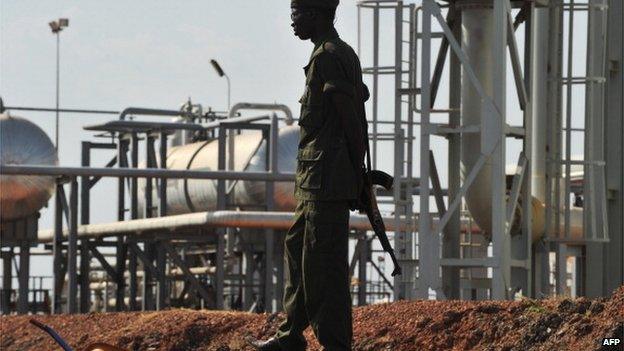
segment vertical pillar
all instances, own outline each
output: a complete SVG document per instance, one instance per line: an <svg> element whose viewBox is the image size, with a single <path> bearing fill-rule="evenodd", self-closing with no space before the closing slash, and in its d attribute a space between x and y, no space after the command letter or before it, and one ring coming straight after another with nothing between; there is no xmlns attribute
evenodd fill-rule
<svg viewBox="0 0 624 351"><path fill-rule="evenodd" d="M276 242L280 243L276 247L275 258L274 260L276 268L276 280L275 291L276 311L283 311L284 283L285 276L284 267L285 263L284 258L284 245L283 247L284 233L279 231L279 235L280 239Z"/></svg>
<svg viewBox="0 0 624 351"><path fill-rule="evenodd" d="M75 177L72 178L70 183L69 224L68 249L68 253L67 255L68 261L67 265L68 269L68 313L78 313L77 298L78 289L77 280L77 246L78 224L78 183Z"/></svg>
<svg viewBox="0 0 624 351"><path fill-rule="evenodd" d="M622 29L624 14L624 3L620 1L609 1L608 20L606 67L606 112L604 146L608 145L609 151L606 155L606 178L608 225L610 242L605 251L605 269L604 273L607 293L624 284L624 146L624 100L622 99L624 82L624 42Z"/></svg>
<svg viewBox="0 0 624 351"><path fill-rule="evenodd" d="M18 281L18 291L17 310L18 314L27 314L29 307L29 278L30 244L28 241L21 241L20 244L19 262Z"/></svg>
<svg viewBox="0 0 624 351"><path fill-rule="evenodd" d="M7 315L11 313L10 307L12 288L12 267L13 249L11 246L10 251L2 251L3 270L2 289L2 301L0 302L2 309L2 314Z"/></svg>
<svg viewBox="0 0 624 351"><path fill-rule="evenodd" d="M116 280L116 311L123 311L125 307L124 301L125 293L125 276L124 278L126 255L127 247L124 236L117 236L116 255L116 271L117 275ZM121 168L127 168L128 166L127 158L128 144L127 135L119 133L118 138L118 166ZM125 221L126 204L125 203L125 177L118 177L118 221Z"/></svg>
<svg viewBox="0 0 624 351"><path fill-rule="evenodd" d="M135 311L139 309L137 302L137 291L138 287L137 270L138 265L136 252L134 248L137 242L132 241L132 246L128 246L128 260L129 282L129 311ZM131 188L130 209L131 219L139 219L138 196L138 178L133 177L131 181ZM139 162L139 139L137 133L132 133L131 138L131 156L132 168L138 168Z"/></svg>
<svg viewBox="0 0 624 351"><path fill-rule="evenodd" d="M556 274L556 289L557 295L563 296L567 295L567 245L564 243L556 243L556 264L555 268Z"/></svg>
<svg viewBox="0 0 624 351"><path fill-rule="evenodd" d="M521 193L523 199L532 199L528 201L522 201L521 205L523 213L521 235L512 237L511 245L513 258L525 261L525 267L511 267L512 285L521 289L523 297L533 297L533 261L532 257L533 237L533 218L532 197L534 193L533 186L535 181L534 162L541 162L541 169L539 173L541 194L544 195L545 185L545 159L537 161L534 155L534 147L535 129L533 125L535 120L533 104L534 98L535 76L533 72L536 68L532 58L536 55L533 43L534 38L542 39L539 46L541 60L538 64L546 64L547 54L547 49L541 45L546 43L547 33L539 33L539 37L533 33L537 26L533 24L535 12L535 4L532 4L531 13L525 24L524 75L523 83L527 93L527 103L523 111L523 126L525 131L533 131L524 135L523 152L527 160L522 184ZM546 97L546 82L540 82L541 93ZM540 96L542 113L546 111L545 99ZM546 79L546 72L540 66L540 79ZM546 128L544 124L540 131L542 139L545 139ZM545 140L541 140L540 147L544 146ZM545 19L546 12L539 13ZM539 31L543 28L540 22Z"/></svg>
<svg viewBox="0 0 624 351"><path fill-rule="evenodd" d="M253 252L251 247L247 247L244 252L245 262L245 286L243 292L243 306L244 310L248 311L251 307L253 302L253 298L254 288L253 289L255 267L254 256Z"/></svg>
<svg viewBox="0 0 624 351"><path fill-rule="evenodd" d="M356 247L359 247L358 258L358 306L363 306L367 304L367 275L366 273L367 269L368 257L370 250L366 236L366 231L358 231L358 242Z"/></svg>
<svg viewBox="0 0 624 351"><path fill-rule="evenodd" d="M224 303L223 295L224 289L224 257L225 243L224 230L220 228L216 230L217 237L216 268L216 273L215 290L216 296L215 300L217 309L224 309ZM218 169L222 171L225 170L226 162L226 128L222 126L218 128ZM217 210L224 210L226 206L225 180L219 179L217 182Z"/></svg>
<svg viewBox="0 0 624 351"><path fill-rule="evenodd" d="M64 195L62 183L57 182L55 196L55 205L54 209L55 213L54 220L55 221L54 228L53 255L53 268L54 284L53 282L54 289L53 294L52 313L57 314L62 313L61 298L65 276L63 266L62 250L63 240L62 238L63 234L63 213L62 198Z"/></svg>
<svg viewBox="0 0 624 351"><path fill-rule="evenodd" d="M456 55L451 52L449 55L449 63L450 67L449 76L449 106L451 110L449 114L449 128L459 128L461 125L461 116L459 110L461 106L461 65L459 60ZM457 196L461 186L460 158L461 152L461 138L459 133L453 133L447 137L449 147L448 152L448 203L452 203ZM442 240L442 254L444 258L460 258L460 235L461 226L460 217L461 211L457 210L452 215L448 223L445 228ZM459 267L445 266L442 269L442 282L444 294L447 299L460 299L460 271ZM456 8L455 13L454 24L452 28L453 35L458 42L461 42L461 14L460 9Z"/></svg>
<svg viewBox="0 0 624 351"><path fill-rule="evenodd" d="M159 197L159 216L167 216L167 178L160 178ZM162 131L160 133L160 149L159 147L160 155L160 169L167 169L167 136L166 132Z"/></svg>
<svg viewBox="0 0 624 351"><path fill-rule="evenodd" d="M90 309L90 300L91 294L89 286L89 275L90 255L89 246L90 244L88 239L82 239L80 242L80 310L79 308L80 313L88 313Z"/></svg>
<svg viewBox="0 0 624 351"><path fill-rule="evenodd" d="M402 211L402 205L404 193L402 188L404 161L404 136L402 126L402 95L400 92L402 85L402 69L403 61L402 57L403 35L403 1L398 1L395 8L395 25L394 84L394 162L393 170L394 174L393 194L394 200L395 216L394 220L398 225ZM412 287L407 284L411 279L408 267L405 267L403 274L394 277L394 294L395 300L402 299L409 299ZM398 260L405 259L406 235L404 231L397 230L395 233L395 247L396 255Z"/></svg>
<svg viewBox="0 0 624 351"><path fill-rule="evenodd" d="M430 144L429 135L427 129L429 125L431 100L430 95L431 30L431 1L424 1L422 26L423 30L422 35L421 102L420 151L421 149L420 166L420 190L419 197L420 201L419 232L418 231L419 239L419 273L417 299L428 299L429 295L428 291L431 283L431 274L437 274L437 267L433 266L433 255L437 254L437 246L434 252L433 239L431 229L429 199L430 190L429 181L429 155Z"/></svg>
<svg viewBox="0 0 624 351"><path fill-rule="evenodd" d="M104 312L108 312L109 291L108 284L108 280L105 280L104 282L103 299L103 310Z"/></svg>
<svg viewBox="0 0 624 351"><path fill-rule="evenodd" d="M265 274L264 279L266 283L264 286L265 312L273 312L274 286L273 282L274 278L274 229L267 229L265 236ZM269 146L268 151L268 171L275 175L278 171L278 157L277 153L278 131L277 117L274 113L271 118L271 124L269 136L267 141ZM274 209L274 181L266 181L266 206L268 212Z"/></svg>
<svg viewBox="0 0 624 351"><path fill-rule="evenodd" d="M142 304L142 310L153 310L155 306L153 299L152 281L153 277L149 269L143 268L143 275ZM153 185L152 178L146 178L145 193L145 211L144 218L153 218ZM154 137L148 133L146 136L146 160L147 168L152 168L156 167L154 153ZM145 255L149 262L153 262L153 244L148 241L144 241L144 249Z"/></svg>
<svg viewBox="0 0 624 351"><path fill-rule="evenodd" d="M132 241L131 246L129 242L128 251L128 260L129 282L129 310L134 311L138 310L137 297L138 282L137 277L137 267L138 265L136 252L134 248L135 243L136 242Z"/></svg>
<svg viewBox="0 0 624 351"><path fill-rule="evenodd" d="M373 72L372 77L373 81L372 90L372 148L371 152L372 154L372 166L375 170L377 163L377 144L378 122L377 124L378 116L378 99L379 55L379 7L375 6L373 10Z"/></svg>
<svg viewBox="0 0 624 351"><path fill-rule="evenodd" d="M155 309L154 298L153 300L152 279L153 279L152 274L150 270L145 268L145 262L144 264L143 273L142 296L142 301L141 305L143 311L151 310ZM145 256L149 263L153 262L153 244L148 241L144 241L144 250Z"/></svg>
<svg viewBox="0 0 624 351"><path fill-rule="evenodd" d="M80 242L80 312L85 313L89 312L90 304L89 273L90 260L89 241L88 239L82 239ZM90 176L82 176L80 179L80 218L81 216L80 222L82 225L89 224L90 220ZM90 142L82 142L82 158L81 167L90 167Z"/></svg>
<svg viewBox="0 0 624 351"><path fill-rule="evenodd" d="M491 199L492 243L494 264L492 278L492 289L491 298L496 299L509 299L509 292L511 271L510 262L510 240L506 232L507 221L505 212L506 204L505 179L505 133L504 129L506 113L506 76L507 54L507 39L508 1L495 1L493 12L493 42L491 51L493 66L492 97L493 103L498 112L488 108L482 116L482 152L488 152L492 147L491 162L491 170L492 190Z"/></svg>
<svg viewBox="0 0 624 351"><path fill-rule="evenodd" d="M166 306L167 294L166 262L166 253L163 245L169 244L160 240L157 244L157 260L156 268L158 272L157 295L157 309L161 310ZM159 197L159 216L163 217L167 215L167 178L160 178ZM160 140L159 150L160 162L160 169L167 169L167 132L161 131L159 136Z"/></svg>
<svg viewBox="0 0 624 351"><path fill-rule="evenodd" d="M583 193L584 197L584 216L583 220L585 236L594 239L601 239L607 237L607 215L606 200L605 167L594 164L589 164L584 167ZM584 155L586 161L605 161L605 83L599 79L591 79L586 83L585 126L585 144ZM606 61L608 13L606 9L607 1L603 0L590 0L588 12L587 53L587 64L586 75L593 78L606 78ZM585 292L590 297L608 296L612 290L607 289L608 282L611 278L605 275L607 245L602 242L589 242L586 248L587 260L590 264L585 267L587 274ZM614 236L618 236L621 232L613 232ZM612 10L617 11L617 7Z"/></svg>
<svg viewBox="0 0 624 351"><path fill-rule="evenodd" d="M156 269L158 274L157 295L157 301L156 310L163 310L166 306L167 293L166 282L166 252L164 246L168 244L163 241L158 241L156 244Z"/></svg>
<svg viewBox="0 0 624 351"><path fill-rule="evenodd" d="M525 72L525 77L530 76L531 80L527 86L531 89L528 93L531 98L531 128L525 124L525 128L531 132L530 176L531 195L543 203L547 203L547 183L546 179L549 108L549 72L548 73L549 63L550 32L553 28L550 23L549 8L537 8L533 7L530 19L530 34L530 62L530 72ZM528 291L528 296L539 298L549 294L549 253L548 244L541 238L533 244L531 260L533 288ZM525 201L522 205L528 206L531 202ZM538 228L543 232L547 228Z"/></svg>

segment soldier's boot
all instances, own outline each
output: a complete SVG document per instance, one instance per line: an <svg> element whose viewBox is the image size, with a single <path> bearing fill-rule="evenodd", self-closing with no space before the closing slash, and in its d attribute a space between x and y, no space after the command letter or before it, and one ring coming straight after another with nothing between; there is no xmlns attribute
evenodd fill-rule
<svg viewBox="0 0 624 351"><path fill-rule="evenodd" d="M245 340L248 345L255 348L255 350L264 351L283 351L279 344L278 339L274 337L267 340L260 340L255 338L251 336L246 336Z"/></svg>

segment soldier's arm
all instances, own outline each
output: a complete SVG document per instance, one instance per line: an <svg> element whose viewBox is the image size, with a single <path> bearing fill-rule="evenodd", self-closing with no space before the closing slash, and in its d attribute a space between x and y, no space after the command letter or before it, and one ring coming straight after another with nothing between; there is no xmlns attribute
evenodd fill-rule
<svg viewBox="0 0 624 351"><path fill-rule="evenodd" d="M360 172L364 159L365 151L362 127L358 117L354 106L352 97L340 92L331 93L331 98L341 122L346 137L351 159L356 172Z"/></svg>
<svg viewBox="0 0 624 351"><path fill-rule="evenodd" d="M323 53L318 58L318 71L324 83L323 92L328 95L328 99L334 107L339 118L347 140L347 146L350 158L357 175L361 170L363 164L365 153L365 146L362 125L360 118L357 114L354 102L355 94L355 88L348 80L337 58L330 53Z"/></svg>

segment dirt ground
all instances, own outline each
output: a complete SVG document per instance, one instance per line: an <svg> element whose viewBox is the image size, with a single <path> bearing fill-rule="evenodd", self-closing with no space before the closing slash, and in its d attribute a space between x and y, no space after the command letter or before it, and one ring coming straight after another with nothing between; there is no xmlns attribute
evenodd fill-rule
<svg viewBox="0 0 624 351"><path fill-rule="evenodd" d="M589 300L584 298L572 299L527 300L508 302L416 301L405 301L354 308L354 350L368 351L377 350L546 350L601 350L601 339L608 337L624 338L624 285L608 299ZM98 313L75 315L39 315L33 317L58 331L77 351L94 342L105 342L130 350L252 350L243 344L242 338L249 334L258 337L270 337L283 319L283 314L257 314L176 309L158 312ZM49 336L27 322L34 316L9 316L0 318L0 350L61 350ZM309 327L306 333L310 350L321 350Z"/></svg>

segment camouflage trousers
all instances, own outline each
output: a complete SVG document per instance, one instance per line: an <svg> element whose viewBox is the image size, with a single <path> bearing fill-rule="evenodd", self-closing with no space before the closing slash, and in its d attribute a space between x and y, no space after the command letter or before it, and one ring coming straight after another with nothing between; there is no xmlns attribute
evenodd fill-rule
<svg viewBox="0 0 624 351"><path fill-rule="evenodd" d="M349 287L348 250L348 231L349 209L347 201L324 202L320 201L300 201L295 212L295 221L285 237L286 279L283 303L287 318L280 326L276 335L283 350L294 351L305 350L307 344L302 332L310 325L316 337L325 350L332 351L351 350L352 333L351 297Z"/></svg>

